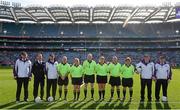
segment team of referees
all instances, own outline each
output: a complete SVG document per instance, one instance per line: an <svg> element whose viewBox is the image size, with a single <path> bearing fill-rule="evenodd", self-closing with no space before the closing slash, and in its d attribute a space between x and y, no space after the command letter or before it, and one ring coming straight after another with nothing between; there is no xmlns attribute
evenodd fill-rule
<svg viewBox="0 0 180 110"><path fill-rule="evenodd" d="M87 96L87 87L90 82L90 86L91 98L92 100L94 96L94 84L96 80L98 86L99 100L104 100L106 83L109 83L111 86L111 98L112 100L116 88L118 99L125 100L126 96L126 89L129 89L130 100L132 100L133 92L133 77L134 73L140 74L141 82L141 101L145 101L145 89L147 86L147 95L148 101L153 101L151 96L152 92L152 80L156 81L155 82L155 97L157 102L160 101L160 95L159 97L161 86L163 92L162 101L167 101L167 92L168 84L171 79L172 74L170 65L166 61L165 56L160 56L158 62L156 63L151 62L151 59L149 55L144 55L143 60L134 66L132 63L130 56L125 59L125 64L120 64L117 57L113 56L111 63L107 64L104 56L100 56L98 64L93 59L92 53L87 55L87 60L85 60L81 66L79 58L74 58L73 65L68 64L68 60L66 56L62 56L62 60L59 64L56 60L54 54L50 54L47 62L43 62L43 55L40 53L37 54L35 62L32 65L31 62L28 58L28 54L26 52L22 52L19 59L16 60L13 71L14 77L17 83L16 100L18 102L20 101L20 97L22 84L24 88L24 101L28 101L28 85L33 73L34 77L34 87L33 92L34 100L38 95L38 90L40 85L40 97L43 101L44 94L44 90L45 80L47 85L46 88L46 99L51 96L55 99L57 87L59 84L59 99L62 99L62 91L64 91L64 99L66 100L67 95L68 91L67 88L69 81L68 77L69 73L72 80L74 100L79 100L80 93L80 89L81 85L84 85L84 100ZM123 88L123 98L120 98L120 88L121 84ZM110 75L110 78L108 82L108 75ZM52 93L50 91L52 87ZM64 85L64 90L62 89Z"/></svg>

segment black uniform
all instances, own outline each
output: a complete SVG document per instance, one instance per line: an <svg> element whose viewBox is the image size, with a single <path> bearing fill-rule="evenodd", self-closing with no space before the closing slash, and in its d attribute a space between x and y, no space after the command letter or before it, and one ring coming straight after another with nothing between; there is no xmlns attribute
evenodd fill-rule
<svg viewBox="0 0 180 110"><path fill-rule="evenodd" d="M35 99L38 95L38 88L40 84L40 95L41 99L43 99L44 93L44 82L46 70L45 67L45 62L43 62L35 61L32 67L32 72L34 76L34 87L33 94Z"/></svg>

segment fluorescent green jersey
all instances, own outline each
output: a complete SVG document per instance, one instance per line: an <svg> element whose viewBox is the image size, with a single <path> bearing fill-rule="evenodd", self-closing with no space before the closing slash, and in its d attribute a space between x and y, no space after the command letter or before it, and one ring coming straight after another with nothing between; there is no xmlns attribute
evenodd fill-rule
<svg viewBox="0 0 180 110"><path fill-rule="evenodd" d="M102 65L98 63L96 66L96 71L97 75L102 76L107 76L108 72L108 66L109 65L105 64Z"/></svg>
<svg viewBox="0 0 180 110"><path fill-rule="evenodd" d="M57 66L57 70L59 75L61 76L65 76L69 73L70 69L70 65L68 63L64 64L63 63L59 63Z"/></svg>
<svg viewBox="0 0 180 110"><path fill-rule="evenodd" d="M72 65L70 69L70 73L73 78L78 78L82 77L83 73L83 69L81 65L78 66Z"/></svg>
<svg viewBox="0 0 180 110"><path fill-rule="evenodd" d="M121 71L122 69L122 77L125 78L132 78L135 71L135 69L133 65L128 66L125 64L123 65Z"/></svg>
<svg viewBox="0 0 180 110"><path fill-rule="evenodd" d="M95 74L96 63L93 59L90 63L88 60L85 60L83 63L83 68L84 74L88 75L92 75Z"/></svg>
<svg viewBox="0 0 180 110"><path fill-rule="evenodd" d="M110 63L109 65L109 69L110 75L116 77L120 76L121 70L121 64L120 63L114 64L115 63Z"/></svg>

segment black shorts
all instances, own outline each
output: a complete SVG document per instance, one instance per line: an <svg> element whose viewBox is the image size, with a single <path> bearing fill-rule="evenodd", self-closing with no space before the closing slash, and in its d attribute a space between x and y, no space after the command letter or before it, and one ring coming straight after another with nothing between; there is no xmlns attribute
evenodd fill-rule
<svg viewBox="0 0 180 110"><path fill-rule="evenodd" d="M107 76L101 76L97 75L97 83L103 83L103 84L107 83Z"/></svg>
<svg viewBox="0 0 180 110"><path fill-rule="evenodd" d="M110 76L109 84L112 86L120 86L121 85L121 81L120 77L116 77Z"/></svg>
<svg viewBox="0 0 180 110"><path fill-rule="evenodd" d="M94 83L95 81L95 75L84 75L84 83Z"/></svg>
<svg viewBox="0 0 180 110"><path fill-rule="evenodd" d="M81 85L82 83L82 77L78 78L72 78L72 85Z"/></svg>
<svg viewBox="0 0 180 110"><path fill-rule="evenodd" d="M125 87L133 87L133 78L122 78L122 86Z"/></svg>
<svg viewBox="0 0 180 110"><path fill-rule="evenodd" d="M68 77L65 77L65 78L63 81L60 76L58 79L58 85L62 86L63 85L67 86L68 84Z"/></svg>

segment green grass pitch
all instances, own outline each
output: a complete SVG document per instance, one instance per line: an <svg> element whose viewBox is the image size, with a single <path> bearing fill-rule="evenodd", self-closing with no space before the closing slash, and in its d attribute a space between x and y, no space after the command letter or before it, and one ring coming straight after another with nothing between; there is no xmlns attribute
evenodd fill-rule
<svg viewBox="0 0 180 110"><path fill-rule="evenodd" d="M128 100L129 100L129 95L127 91L127 97L125 101L123 102L116 100L117 94L115 94L115 98L111 101L109 101L110 93L110 86L108 83L106 86L106 92L105 101L100 102L87 99L90 98L90 91L88 91L88 97L86 100L81 101L81 100L76 102L72 101L73 97L71 81L68 87L68 101L59 100L51 103L46 102L38 103L34 103L33 100L33 96L32 92L33 88L33 77L29 85L29 102L25 103L26 102L15 103L16 83L17 82L13 79L12 70L11 68L2 68L1 66L0 71L0 108L11 109L19 109L17 108L26 109L77 109L152 109L173 109L180 108L180 69L173 69L173 75L172 80L169 84L168 91L168 99L169 99L168 103L164 103L160 102L161 103L155 103L154 94L155 93L154 88L155 83L153 81L153 88L152 93L153 101L149 104L146 100L143 104L139 102L140 98L140 80L139 75L135 74L134 77L134 88L133 99L130 103ZM97 84L95 84L95 98L97 101L98 97ZM83 99L84 95L82 89L83 91L83 86L81 89L81 93L80 98ZM59 95L57 89L56 98L57 100ZM21 101L23 98L23 90L21 93ZM121 86L121 91L122 91L122 87ZM122 96L122 92L121 93L121 98Z"/></svg>

